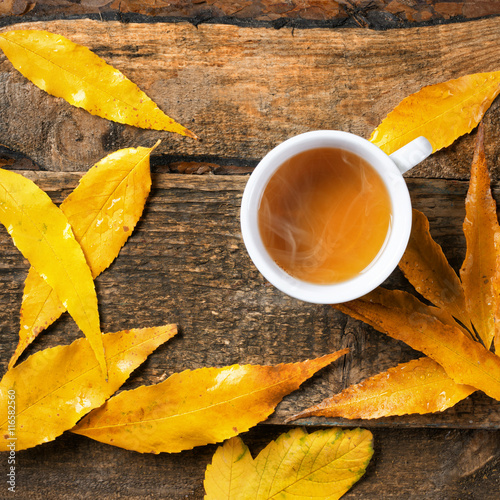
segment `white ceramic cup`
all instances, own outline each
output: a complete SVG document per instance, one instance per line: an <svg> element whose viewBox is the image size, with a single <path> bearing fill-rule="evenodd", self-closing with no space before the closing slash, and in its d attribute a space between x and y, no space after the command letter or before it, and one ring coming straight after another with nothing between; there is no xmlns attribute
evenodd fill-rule
<svg viewBox="0 0 500 500"><path fill-rule="evenodd" d="M356 135L342 131L320 130L305 133L288 139L269 152L260 162L252 173L244 191L240 211L242 236L249 255L256 267L267 280L277 288L289 296L308 302L320 304L342 303L363 296L384 282L397 266L407 246L411 230L412 212L410 196L402 174L420 162L432 153L432 147L427 139L421 136L390 155L385 154L382 150L370 142ZM343 149L354 153L364 159L378 172L388 191L391 203L392 216L390 229L382 248L371 264L358 275L349 280L331 284L320 284L310 283L293 277L276 264L264 246L258 226L258 213L263 193L270 179L276 171L287 159L307 150L325 147Z"/></svg>

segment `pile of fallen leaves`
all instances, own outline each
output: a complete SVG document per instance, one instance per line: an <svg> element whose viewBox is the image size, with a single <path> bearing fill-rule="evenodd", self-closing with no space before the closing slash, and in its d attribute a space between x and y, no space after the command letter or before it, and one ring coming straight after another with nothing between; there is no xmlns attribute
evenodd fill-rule
<svg viewBox="0 0 500 500"><path fill-rule="evenodd" d="M374 450L370 431L329 429L309 434L300 429L292 430L267 446L254 460L238 435L267 418L283 398L319 370L345 354L347 350L296 363L273 366L241 365L183 371L157 384L115 394L132 372L158 347L177 333L175 324L103 334L100 328L97 296L93 280L112 263L139 221L151 187L149 160L155 146L117 150L93 166L59 208L33 182L12 171L0 168L0 220L30 265L23 296L18 346L0 383L0 450L25 449L53 440L67 430L116 446L145 453L176 452L229 439L215 454L205 478L206 498L266 499L281 491L295 498L310 497L312 490L318 498L340 498L363 474ZM354 302L333 306L424 352L428 357L399 366L351 388L296 416L322 415L361 418L441 411L478 389L500 400L500 358L490 350L494 338L498 350L500 338L494 327L498 308L497 248L500 238L484 155L481 130L474 160L464 226L468 252L459 279L447 262L439 246L432 240L425 215L415 211L412 238L400 266L430 307L408 293L379 289ZM29 30L0 33L0 47L16 69L41 89L101 117L139 127L174 132L196 139L194 134L164 114L135 84L86 48L49 32ZM476 74L425 88L401 102L375 130L370 140L389 154L420 135L427 136L436 152L475 127L500 90L500 72ZM86 337L70 344L40 351L15 364L28 345L66 310Z"/></svg>

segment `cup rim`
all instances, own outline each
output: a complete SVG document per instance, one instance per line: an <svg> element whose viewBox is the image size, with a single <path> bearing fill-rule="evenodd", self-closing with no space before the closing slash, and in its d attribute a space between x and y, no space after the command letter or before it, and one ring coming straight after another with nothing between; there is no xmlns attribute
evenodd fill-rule
<svg viewBox="0 0 500 500"><path fill-rule="evenodd" d="M266 154L252 172L244 190L240 211L240 221L243 240L250 258L261 274L273 285L281 291L290 296L303 301L319 304L330 304L346 302L367 294L385 281L397 266L407 246L411 232L412 212L411 201L407 186L401 173L391 158L376 146L362 137L348 132L333 130L318 130L300 134L284 141ZM382 249L372 263L359 274L348 280L331 284L314 284L293 277L276 264L267 251L262 241L258 225L258 210L262 194L269 180L283 162L301 152L319 147L337 147L354 152L369 162L381 177L389 193L392 213L391 228Z"/></svg>

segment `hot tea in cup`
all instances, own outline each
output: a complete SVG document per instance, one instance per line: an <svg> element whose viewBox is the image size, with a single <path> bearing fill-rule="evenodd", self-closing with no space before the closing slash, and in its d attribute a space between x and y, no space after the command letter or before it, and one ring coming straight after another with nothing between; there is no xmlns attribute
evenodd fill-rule
<svg viewBox="0 0 500 500"><path fill-rule="evenodd" d="M314 303L340 303L362 296L380 285L396 267L405 250L410 235L412 215L411 201L402 173L418 163L432 152L431 144L422 136L389 156L373 144L356 135L339 131L316 131L299 135L280 144L264 157L251 175L244 192L241 207L241 224L243 239L251 259L262 274L277 288L295 298Z"/></svg>
<svg viewBox="0 0 500 500"><path fill-rule="evenodd" d="M377 256L384 244L391 225L391 200L387 189L381 177L369 163L355 153L341 149L324 147L311 149L297 154L284 162L270 179L264 190L258 211L259 231L265 248L275 263L292 276L307 282L321 284L331 284L348 280L363 272Z"/></svg>

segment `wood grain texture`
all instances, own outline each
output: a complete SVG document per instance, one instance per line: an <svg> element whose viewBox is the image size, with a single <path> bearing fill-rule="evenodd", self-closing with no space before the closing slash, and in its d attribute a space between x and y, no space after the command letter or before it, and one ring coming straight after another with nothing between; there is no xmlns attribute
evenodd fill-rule
<svg viewBox="0 0 500 500"><path fill-rule="evenodd" d="M277 27L287 24L300 25L315 23L326 23L345 26L356 26L383 29L405 25L416 25L420 23L439 22L456 19L473 19L500 13L500 9L496 0L460 0L449 2L438 0L308 0L283 1L271 0L70 0L7 0L0 4L0 16L27 16L37 18L49 15L65 16L98 14L102 16L136 14L151 17L165 17L188 18L194 23L228 20L272 22Z"/></svg>
<svg viewBox="0 0 500 500"><path fill-rule="evenodd" d="M313 129L336 128L367 136L403 98L424 86L475 72L499 70L500 17L464 23L382 32L357 29L294 29L248 28L231 25L152 24L100 22L85 19L17 24L2 29L45 29L67 36L76 42L87 46L138 84L165 112L200 136L201 142L165 133L141 130L108 122L44 93L21 76L4 56L0 56L0 107L3 113L0 125L0 143L27 156L44 169L58 171L82 171L116 148L138 145L148 146L162 138L157 154L212 161L242 159L253 165L270 149L288 137ZM453 178L467 178L469 165L463 160L472 154L472 139L466 136L413 171L414 176ZM500 101L496 100L487 114L484 122L494 130L500 127ZM500 141L487 141L487 154L495 159L500 155ZM491 168L495 179L500 177L500 166L496 164Z"/></svg>
<svg viewBox="0 0 500 500"><path fill-rule="evenodd" d="M75 109L33 87L0 55L0 143L7 145L6 166L19 171L47 169L54 172L24 172L59 202L72 191L81 176L93 163L119 147L154 144L158 137L164 142L153 160L153 189L140 224L114 264L96 281L104 330L178 322L181 334L156 351L125 386L154 383L184 368L241 363L274 363L304 359L349 346L353 354L319 373L281 403L270 419L242 436L254 455L290 427L279 425L287 416L398 362L416 357L420 354L327 307L304 304L281 295L263 280L247 257L239 232L238 206L247 177L171 175L166 173L247 174L269 148L296 133L322 127L347 129L366 136L401 99L422 86L478 71L499 70L500 18L457 24L376 33L368 29L298 29L304 19L311 26L333 26L329 19L312 19L316 8L326 2L210 1L172 1L40 0L24 19L75 15L116 13L125 23L84 20L48 21L15 25L56 31L88 46L137 82L166 112L202 136L203 142L112 124ZM329 421L329 425L371 427L375 437L375 455L363 479L344 497L351 499L468 499L497 500L500 487L500 405L477 393L443 414L363 422ZM217 446L208 446L179 454L141 455L66 433L57 440L18 454L17 497L31 499L203 499L203 472ZM425 161L408 180L414 206L429 215L432 233L457 270L465 254L462 224L468 177L475 133ZM327 2L352 8L345 26L375 27L385 17L388 27L404 22L434 21L459 16L472 17L497 13L472 10L497 8L498 2L412 0L363 2ZM0 227L0 368L3 372L16 344L23 283L29 266ZM500 104L497 99L485 118L487 157L495 182L495 197L499 202ZM32 345L29 352L82 337L66 314ZM187 23L144 23L133 14L185 16ZM387 286L412 290L397 270L387 281ZM240 19L236 25L203 24L235 14ZM8 0L11 7L23 13L32 3ZM12 29L14 19L4 19L4 30ZM308 421L309 429L325 420Z"/></svg>
<svg viewBox="0 0 500 500"><path fill-rule="evenodd" d="M172 455L167 454L153 455L134 453L95 442L81 436L65 434L58 441L18 453L21 467L16 496L32 500L83 500L88 498L142 500L146 499L197 500L204 498L203 482L204 472L217 447L211 446ZM419 500L453 500L460 499L483 500L497 500L500 486L500 431L485 431L455 430L445 432L433 429L388 429L374 430L375 454L362 479L342 498L356 500L400 499ZM254 456L272 440L289 429L281 426L267 426L254 429L241 436Z"/></svg>
<svg viewBox="0 0 500 500"><path fill-rule="evenodd" d="M254 267L245 251L239 228L239 204L247 178L242 176L193 176L157 173L153 178L153 188L142 219L116 261L96 281L103 331L110 332L128 328L177 323L181 333L152 355L127 384L127 388L158 382L175 372L206 366L223 366L237 363L272 364L305 360L348 347L352 353L320 373L282 401L267 423L281 423L289 416L312 405L352 384L397 364L421 355L404 344L391 339L327 306L304 303L286 296L267 283ZM459 267L465 252L462 225L467 183L462 181L407 179L415 207L428 215L433 233L454 266ZM361 425L367 427L436 427L500 429L500 404L478 392L444 413L365 421L310 419L304 423L308 425ZM0 365L3 372L15 347L20 301L27 264L14 247L7 232L0 228L0 290L3 307L0 313ZM77 183L82 173L23 172L59 203ZM29 352L59 343L66 343L80 335L69 316L65 315L37 340ZM400 272L395 271L385 285L412 291Z"/></svg>

